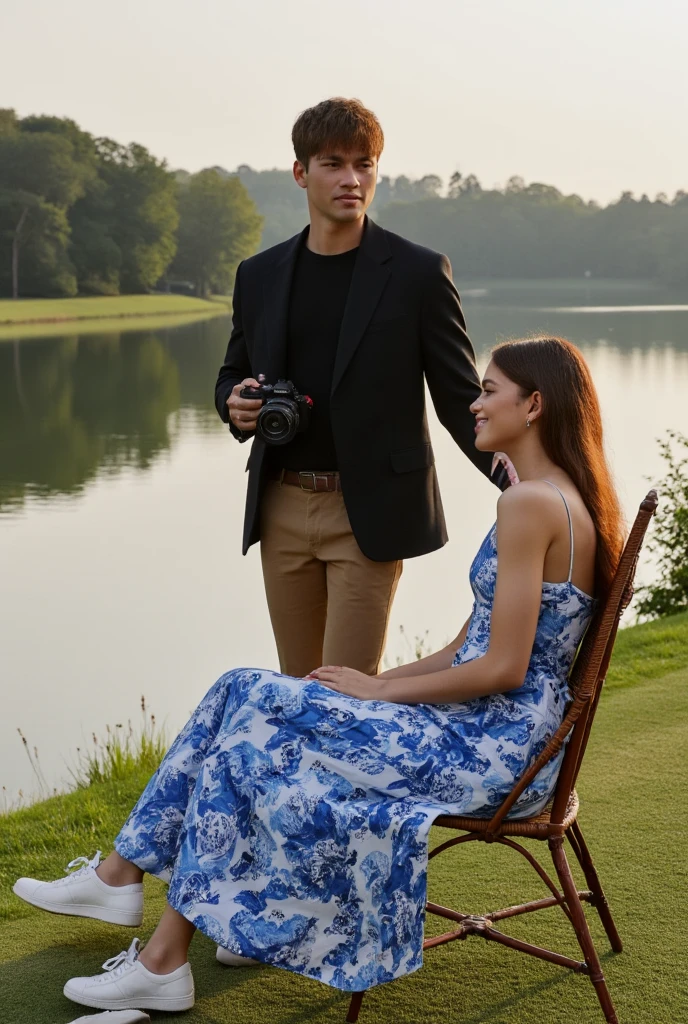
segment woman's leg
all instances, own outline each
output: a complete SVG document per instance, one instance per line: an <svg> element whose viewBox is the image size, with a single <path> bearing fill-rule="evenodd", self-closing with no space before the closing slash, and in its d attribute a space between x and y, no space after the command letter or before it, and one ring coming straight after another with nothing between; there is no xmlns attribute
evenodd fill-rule
<svg viewBox="0 0 688 1024"><path fill-rule="evenodd" d="M92 976L71 978L65 985L64 994L75 1002L105 1010L150 1009L176 1012L190 1009L194 1004L194 982L187 955L190 942L196 928L168 906L162 917L157 928L146 947L141 951L138 940L134 939L129 948L105 964L105 972Z"/></svg>
<svg viewBox="0 0 688 1024"><path fill-rule="evenodd" d="M117 887L142 882L144 873L138 866L120 856L117 851L113 851L96 869L96 873L100 879L108 885Z"/></svg>
<svg viewBox="0 0 688 1024"><path fill-rule="evenodd" d="M176 738L117 837L114 845L120 859L110 865L116 878L123 871L122 862L138 867L141 871L156 875L172 870L179 851L184 822L190 799L200 770L226 715L230 715L241 702L241 694L235 692L234 681L239 670L234 670L221 677L208 692Z"/></svg>
<svg viewBox="0 0 688 1024"><path fill-rule="evenodd" d="M169 974L187 962L189 946L195 932L195 927L168 904L155 931L139 956L139 961L150 971L155 974Z"/></svg>

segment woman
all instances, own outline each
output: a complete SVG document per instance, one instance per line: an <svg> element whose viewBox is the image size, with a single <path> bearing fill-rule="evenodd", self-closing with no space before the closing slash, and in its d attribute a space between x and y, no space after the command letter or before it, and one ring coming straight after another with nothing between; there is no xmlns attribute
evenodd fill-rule
<svg viewBox="0 0 688 1024"><path fill-rule="evenodd" d="M413 971L421 965L429 828L439 813L490 816L560 724L568 700L567 675L597 598L607 590L623 544L619 508L604 457L599 404L586 363L567 340L548 338L507 343L494 350L478 399L472 404L478 449L505 453L517 475L498 501L497 520L476 555L469 574L475 598L472 615L452 643L436 654L372 678L342 666L323 666L300 680L269 671L236 668L216 682L175 741L116 840L115 851L101 864L97 858L57 883L20 879L14 892L45 909L135 925L141 921L143 872L171 876L167 909L143 950L135 939L128 951L108 962L105 974L69 980L64 994L81 1004L106 1009L141 1008L179 1010L194 1005L194 988L186 951L197 927L219 943L218 958L233 964L260 961L288 968L343 990L358 991ZM542 771L514 806L513 816L537 815L552 794L561 760L558 755Z"/></svg>

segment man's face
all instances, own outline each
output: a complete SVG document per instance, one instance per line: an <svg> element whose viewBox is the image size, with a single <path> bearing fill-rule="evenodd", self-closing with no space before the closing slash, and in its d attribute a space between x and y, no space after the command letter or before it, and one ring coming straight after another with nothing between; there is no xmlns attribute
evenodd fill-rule
<svg viewBox="0 0 688 1024"><path fill-rule="evenodd" d="M312 157L307 168L297 160L294 165L294 176L298 184L307 191L309 205L327 219L337 223L353 222L362 217L374 197L378 166L376 158L361 152L345 152L336 150L329 153Z"/></svg>

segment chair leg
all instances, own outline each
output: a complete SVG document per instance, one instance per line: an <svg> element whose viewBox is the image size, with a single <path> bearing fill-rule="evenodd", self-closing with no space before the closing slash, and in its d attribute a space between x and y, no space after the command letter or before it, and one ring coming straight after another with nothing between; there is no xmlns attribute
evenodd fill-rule
<svg viewBox="0 0 688 1024"><path fill-rule="evenodd" d="M347 1024L353 1024L357 1021L360 1009L365 992L355 992L352 996L349 1007L348 1013L346 1019Z"/></svg>
<svg viewBox="0 0 688 1024"><path fill-rule="evenodd" d="M573 835L571 845L578 862L583 869L588 887L595 897L594 905L596 908L610 944L615 953L620 953L623 948L623 944L617 931L597 872L578 821L574 821L569 830Z"/></svg>
<svg viewBox="0 0 688 1024"><path fill-rule="evenodd" d="M595 949L575 883L563 847L563 837L559 836L549 839L549 846L554 864L571 916L575 932L589 970L589 975L594 986L607 1024L618 1024L618 1020L605 980L598 955Z"/></svg>
<svg viewBox="0 0 688 1024"><path fill-rule="evenodd" d="M588 886L594 895L594 903L612 948L617 953L622 951L623 945L613 920L609 906L578 822L574 822L569 831L572 835L570 839L572 847L582 869Z"/></svg>

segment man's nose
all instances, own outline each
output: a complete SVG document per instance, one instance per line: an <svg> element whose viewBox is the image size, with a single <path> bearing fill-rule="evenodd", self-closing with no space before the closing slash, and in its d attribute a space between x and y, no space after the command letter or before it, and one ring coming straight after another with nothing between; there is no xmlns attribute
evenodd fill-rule
<svg viewBox="0 0 688 1024"><path fill-rule="evenodd" d="M344 187L351 188L349 189L357 188L359 184L359 179L354 167L350 166L344 168L340 183Z"/></svg>

